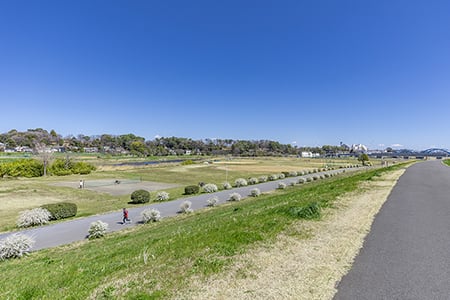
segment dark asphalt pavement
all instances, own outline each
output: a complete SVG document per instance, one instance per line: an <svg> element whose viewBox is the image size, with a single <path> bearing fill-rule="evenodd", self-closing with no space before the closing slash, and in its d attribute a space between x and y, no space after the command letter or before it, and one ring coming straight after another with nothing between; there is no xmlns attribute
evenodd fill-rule
<svg viewBox="0 0 450 300"><path fill-rule="evenodd" d="M226 190L215 193L207 194L202 194L186 198L160 203L156 203L146 206L135 208L128 208L131 220L131 224L122 224L122 213L121 211L87 217L59 223L19 231L20 233L25 234L34 238L35 243L32 249L34 251L71 243L77 241L85 240L88 236L88 230L92 222L100 220L107 223L109 228L109 232L120 230L130 226L135 226L141 224L142 219L140 215L143 209L154 208L160 211L162 217L176 216L179 212L181 203L187 200L192 203L191 209L196 210L205 208L207 203L207 199L217 195L219 200L218 204L226 202L228 200L231 193L237 192L244 198L249 196L253 188L259 188L262 193L275 190L278 186L278 182L283 182L289 185L292 182L298 182L298 178L304 178L311 177L316 174L329 173L341 173L345 169L338 169L330 171L295 177L290 177L275 181L271 181L254 185ZM0 240L13 233L15 232L9 232L0 234ZM357 170L360 168L353 168L345 170L348 172Z"/></svg>
<svg viewBox="0 0 450 300"><path fill-rule="evenodd" d="M375 219L370 232L366 238L365 242L350 271L339 283L335 300L394 299L450 299L450 167L443 165L441 161L428 161L415 164L408 168L401 177Z"/></svg>

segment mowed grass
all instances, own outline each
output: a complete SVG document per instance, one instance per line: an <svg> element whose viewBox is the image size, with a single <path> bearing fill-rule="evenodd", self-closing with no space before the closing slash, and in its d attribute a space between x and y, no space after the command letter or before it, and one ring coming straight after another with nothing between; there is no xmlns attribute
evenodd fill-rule
<svg viewBox="0 0 450 300"><path fill-rule="evenodd" d="M49 176L45 178L19 179L0 179L0 231L7 231L16 229L15 224L20 211L37 207L44 204L59 202L72 202L77 204L78 208L77 217L92 215L105 212L119 210L123 207L129 205L130 195L114 196L104 193L99 193L94 191L77 189L77 184L72 188L67 187L53 186L53 182L70 181L76 182L82 178L86 181L102 179L132 179L165 183L174 183L180 186L164 190L170 194L171 199L185 197L184 188L188 185L195 185L201 182L217 184L221 189L223 182L228 181L233 184L235 179L254 177L262 175L268 175L285 171L298 171L328 166L337 166L357 163L356 159L345 160L337 159L262 158L237 159L219 158L209 159L192 165L170 164L139 166L113 166L113 164L127 162L132 159L110 160L88 156L92 163L98 166L99 170L88 175L54 176ZM153 192L153 197L157 193Z"/></svg>
<svg viewBox="0 0 450 300"><path fill-rule="evenodd" d="M103 239L82 242L67 246L39 251L21 259L1 262L0 281L2 285L0 292L0 299L166 299L178 291L189 288L189 279L193 276L206 276L220 272L230 265L234 256L245 252L253 245L272 242L277 235L298 219L289 214L290 208L317 202L323 207L332 207L338 196L360 189L361 183L396 167L385 169L379 169L351 175L349 174L309 184L293 187L255 198L248 198L240 202L227 204L191 214L165 219L158 223L147 224L124 231L110 234Z"/></svg>

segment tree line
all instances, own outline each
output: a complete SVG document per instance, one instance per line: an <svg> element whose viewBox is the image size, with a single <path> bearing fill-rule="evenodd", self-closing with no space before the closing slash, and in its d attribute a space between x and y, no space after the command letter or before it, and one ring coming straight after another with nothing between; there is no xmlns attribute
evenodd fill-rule
<svg viewBox="0 0 450 300"><path fill-rule="evenodd" d="M289 144L283 144L277 141L265 140L244 140L222 139L211 139L195 140L190 138L178 137L159 137L152 140L145 140L145 138L131 134L116 135L106 134L88 136L81 134L76 136L70 135L63 137L54 130L48 131L41 128L36 128L21 132L14 129L6 133L0 134L0 141L5 149L19 147L28 147L36 151L45 147L58 147L64 151L79 152L84 152L90 149L95 149L101 152L114 154L127 153L139 156L152 156L183 155L187 153L202 155L223 155L246 156L268 156L299 155L303 152L311 152L323 154L333 154L345 152L349 150L347 146L343 145L338 146L326 145L319 147L299 147Z"/></svg>

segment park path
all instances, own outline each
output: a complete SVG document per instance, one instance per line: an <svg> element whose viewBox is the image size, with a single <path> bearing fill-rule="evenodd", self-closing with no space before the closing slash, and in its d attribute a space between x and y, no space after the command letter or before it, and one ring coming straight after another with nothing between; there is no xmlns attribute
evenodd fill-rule
<svg viewBox="0 0 450 300"><path fill-rule="evenodd" d="M407 169L398 182L375 219L370 232L350 271L339 283L334 300L367 299L450 299L450 168L438 161L428 161L415 164Z"/></svg>
<svg viewBox="0 0 450 300"><path fill-rule="evenodd" d="M298 182L299 178L306 178L325 173L339 173L359 170L361 168L354 168L350 169L340 169L301 176L287 178L233 189L220 191L215 193L205 194L164 202L129 209L129 216L132 220L130 224L122 224L122 212L120 211L96 215L29 229L13 232L9 232L0 234L0 240L10 235L18 232L33 237L35 241L32 251L63 245L78 241L85 240L88 236L88 230L92 222L100 220L107 223L109 228L109 232L117 231L131 226L135 226L141 224L141 212L146 209L150 208L154 208L160 211L162 218L174 216L178 214L180 210L180 205L187 200L191 202L193 210L198 210L206 207L208 199L214 196L218 197L219 201L218 204L228 201L231 193L236 192L244 198L249 196L252 189L257 187L262 193L272 191L278 188L278 183L283 182L289 185L292 182Z"/></svg>

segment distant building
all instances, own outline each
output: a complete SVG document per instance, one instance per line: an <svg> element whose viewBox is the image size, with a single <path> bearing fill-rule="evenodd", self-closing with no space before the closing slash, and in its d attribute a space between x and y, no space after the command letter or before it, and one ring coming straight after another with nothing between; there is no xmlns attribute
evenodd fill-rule
<svg viewBox="0 0 450 300"><path fill-rule="evenodd" d="M350 152L357 153L365 153L369 150L368 149L365 145L361 144L353 144L351 147Z"/></svg>
<svg viewBox="0 0 450 300"><path fill-rule="evenodd" d="M304 158L311 158L320 157L320 154L319 153L307 152L301 152L301 157Z"/></svg>

